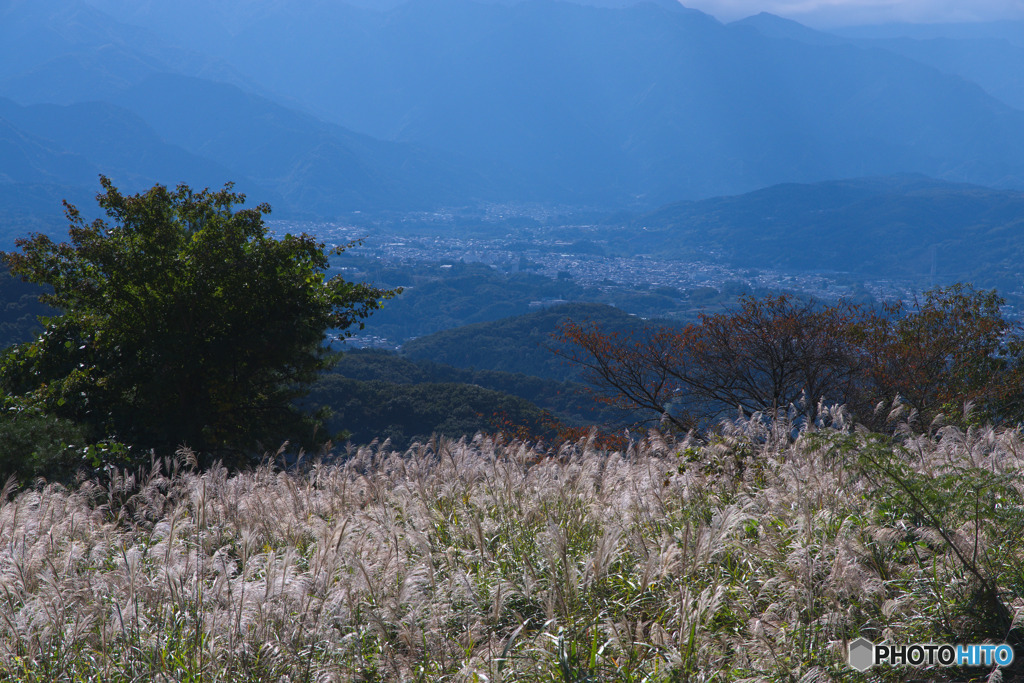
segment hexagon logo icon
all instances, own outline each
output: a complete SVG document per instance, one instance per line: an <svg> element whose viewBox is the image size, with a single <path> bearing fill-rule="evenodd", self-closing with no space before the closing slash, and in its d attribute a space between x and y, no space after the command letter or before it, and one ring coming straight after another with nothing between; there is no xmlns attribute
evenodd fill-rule
<svg viewBox="0 0 1024 683"><path fill-rule="evenodd" d="M856 640L851 642L849 646L849 655L848 662L851 667L861 672L865 671L873 665L874 644L865 638L861 637Z"/></svg>

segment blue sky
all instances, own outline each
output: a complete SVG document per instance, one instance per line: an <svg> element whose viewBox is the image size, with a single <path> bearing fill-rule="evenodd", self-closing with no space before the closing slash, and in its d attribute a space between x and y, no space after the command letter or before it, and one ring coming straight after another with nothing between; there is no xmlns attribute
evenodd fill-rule
<svg viewBox="0 0 1024 683"><path fill-rule="evenodd" d="M724 21L730 21L764 11L793 19L809 25L822 27L843 25L880 23L893 21L926 22L996 21L1009 19L1024 20L1024 0L682 0L683 5L704 11Z"/></svg>

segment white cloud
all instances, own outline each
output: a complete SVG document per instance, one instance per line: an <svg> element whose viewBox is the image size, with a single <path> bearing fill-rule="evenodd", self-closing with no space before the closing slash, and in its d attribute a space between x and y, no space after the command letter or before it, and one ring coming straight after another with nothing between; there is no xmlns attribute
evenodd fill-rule
<svg viewBox="0 0 1024 683"><path fill-rule="evenodd" d="M783 16L814 26L827 26L878 23L895 21L920 22L961 22L1024 19L1024 0L682 0L682 4L711 14L724 21L732 21L764 11Z"/></svg>

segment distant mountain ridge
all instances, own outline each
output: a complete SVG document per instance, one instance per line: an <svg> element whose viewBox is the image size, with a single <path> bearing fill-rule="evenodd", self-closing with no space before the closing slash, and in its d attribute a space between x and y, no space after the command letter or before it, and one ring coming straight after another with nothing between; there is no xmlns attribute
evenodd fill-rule
<svg viewBox="0 0 1024 683"><path fill-rule="evenodd" d="M375 140L322 121L264 96L267 91L239 74L219 58L174 45L151 30L123 24L80 0L0 1L0 174L0 181L22 189L5 193L14 200L0 209L6 243L26 228L60 225L60 197L78 200L96 194L100 172L109 176L123 189L136 191L157 183L219 187L229 181L258 201L271 201L278 216L332 217L358 210L409 210L495 198L482 172L502 177L500 168L467 168L447 154L408 144Z"/></svg>
<svg viewBox="0 0 1024 683"><path fill-rule="evenodd" d="M358 210L412 210L489 198L490 186L476 170L464 168L447 155L408 144L378 141L318 120L232 86L183 76L159 73L112 96L110 102L20 105L0 96L0 184L58 186L54 192L14 192L13 203L0 208L0 216L60 217L60 199L91 198L99 188L97 177L104 173L125 191L141 191L157 183L173 186L183 181L198 187L219 187L230 181L256 201L268 201L280 217L332 217ZM25 219L0 226L0 241L24 231Z"/></svg>
<svg viewBox="0 0 1024 683"><path fill-rule="evenodd" d="M125 15L109 14L82 0L0 0L0 94L24 104L41 102L63 104L108 98L110 94L155 73L167 72L198 76L258 89L258 84L246 80L223 60L177 45L163 37L162 31L131 24L117 18Z"/></svg>
<svg viewBox="0 0 1024 683"><path fill-rule="evenodd" d="M68 183L94 184L99 172L115 177L130 189L142 189L166 177L170 183L177 179L188 179L201 184L216 183L231 174L229 170L166 142L144 119L125 109L109 103L91 102L63 106L47 104L20 106L8 100L0 99L0 120L30 136L55 156L49 159L40 158L33 168L38 180L53 180Z"/></svg>
<svg viewBox="0 0 1024 683"><path fill-rule="evenodd" d="M674 3L620 0L491 2L467 0L412 0L379 10L326 0L185 0L175 4L118 0L0 0L0 95L19 105L91 106L69 131L5 119L3 141L12 158L35 162L7 165L2 181L91 188L96 171L124 177L127 183L230 180L274 203L281 214L334 218L354 211L423 209L497 201L527 201L643 211L674 200L742 193L773 184L913 172L951 181L1024 189L1024 113L995 98L950 66L947 74L922 50L887 48L883 41L825 35L769 16L729 25ZM115 119L127 123L122 140L112 134ZM97 102L117 106L102 117Z"/></svg>
<svg viewBox="0 0 1024 683"><path fill-rule="evenodd" d="M1024 110L1024 21L1011 22L935 25L885 25L873 27L852 27L831 32L816 31L793 21L766 13L762 13L732 24L775 38L789 39L813 45L850 45L870 49L881 49L913 60L977 84L994 97L1017 109Z"/></svg>
<svg viewBox="0 0 1024 683"><path fill-rule="evenodd" d="M378 138L413 142L503 164L514 173L539 179L548 190L539 198L652 206L673 199L740 192L784 181L803 182L899 172L919 172L949 180L1024 187L1024 112L1016 112L964 80L885 50L851 46L848 41L818 45L723 24L700 12L645 3L614 9L551 1L491 4L460 0L414 0L382 12L324 4L256 3L260 10L216 48L218 56L243 71L246 77L307 107L322 117ZM232 1L221 0L217 11L231 15Z"/></svg>

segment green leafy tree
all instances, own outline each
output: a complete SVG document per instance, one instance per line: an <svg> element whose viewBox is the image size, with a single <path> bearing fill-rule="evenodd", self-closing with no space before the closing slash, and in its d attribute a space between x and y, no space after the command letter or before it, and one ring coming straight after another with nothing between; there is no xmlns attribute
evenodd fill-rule
<svg viewBox="0 0 1024 683"><path fill-rule="evenodd" d="M333 357L323 345L328 329L350 330L397 292L325 276L329 261L323 245L308 235L272 237L262 221L270 206L234 210L245 198L229 185L219 191L194 191L184 184L172 191L160 185L138 195L123 195L103 176L97 201L109 218L86 223L78 209L66 203L70 242L57 244L40 233L16 242L21 251L2 255L14 275L53 288L42 300L62 313L44 320L45 330L38 340L12 348L0 364L0 381L9 394L21 396L52 414L86 424L94 438L114 437L145 448L170 449L182 444L219 456L248 453L311 433L312 423L293 404Z"/></svg>

